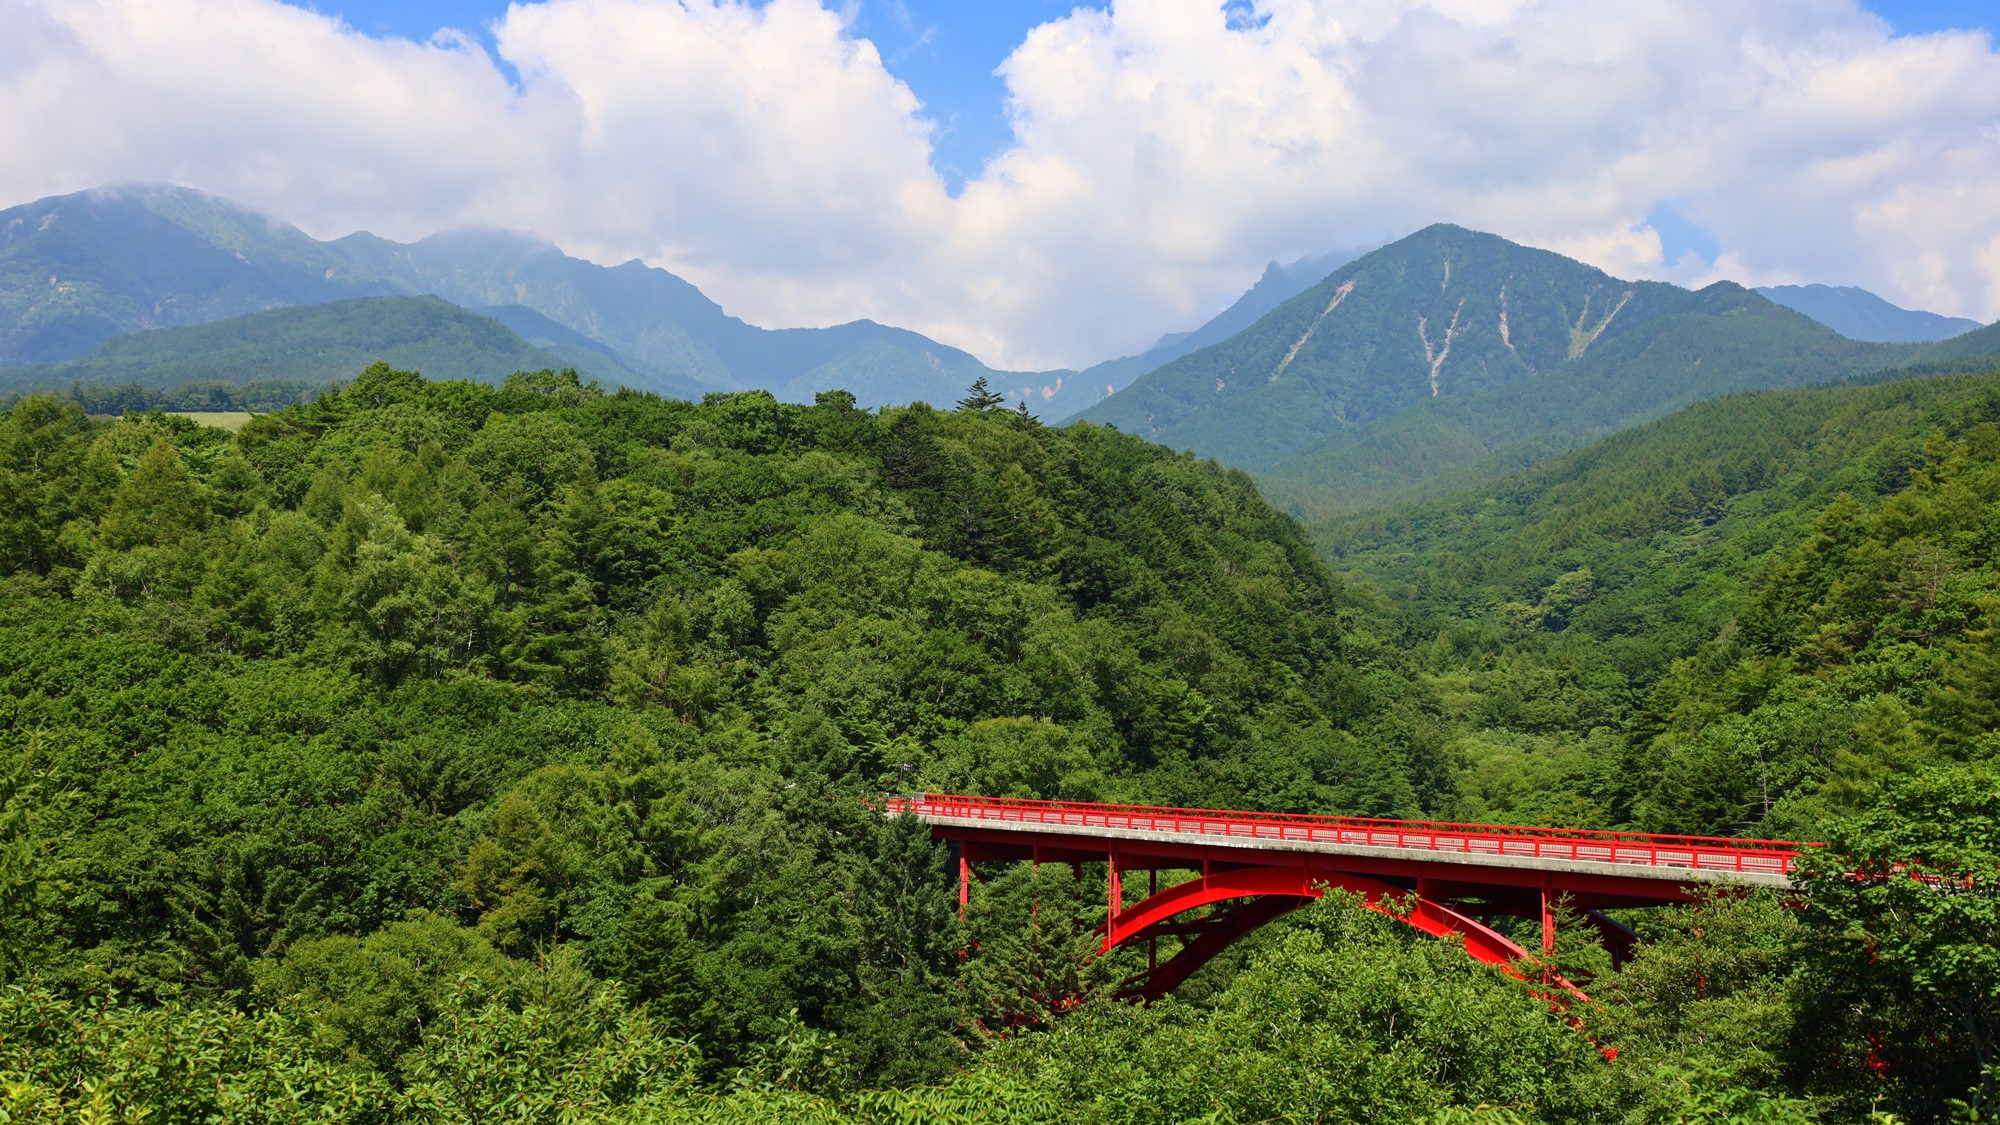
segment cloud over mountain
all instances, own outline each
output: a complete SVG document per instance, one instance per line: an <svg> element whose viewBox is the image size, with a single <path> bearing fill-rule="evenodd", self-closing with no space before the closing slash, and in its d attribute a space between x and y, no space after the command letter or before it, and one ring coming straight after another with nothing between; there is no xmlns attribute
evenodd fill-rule
<svg viewBox="0 0 2000 1125"><path fill-rule="evenodd" d="M124 178L179 182L237 197L328 237L361 227L404 239L459 222L528 228L599 261L640 256L694 280L733 312L768 326L868 317L909 326L1009 365L1079 363L1130 350L1212 313L1271 260L1392 236L1443 219L1574 254L1621 276L1862 284L1900 304L1992 320L2000 310L2000 105L2000 59L1983 33L1901 37L1849 0L1641 0L1612 6L1580 0L1272 0L1224 5L1138 0L1079 11L1035 29L1004 64L1016 141L953 198L929 164L931 126L920 103L837 13L803 0L747 5L706 0L549 0L512 6L492 29L497 58L469 36L443 33L428 43L373 38L274 0L0 0L0 199L10 203ZM1713 237L1720 256L1669 261L1645 217L1663 204Z"/></svg>

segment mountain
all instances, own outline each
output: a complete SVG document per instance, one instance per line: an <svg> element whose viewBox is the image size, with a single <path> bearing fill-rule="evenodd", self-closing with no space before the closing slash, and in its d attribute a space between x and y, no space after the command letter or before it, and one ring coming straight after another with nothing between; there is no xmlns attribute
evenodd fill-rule
<svg viewBox="0 0 2000 1125"><path fill-rule="evenodd" d="M79 358L116 334L221 319L277 307L396 292L379 279L334 276L325 247L302 233L225 200L184 189L131 186L46 199L0 212L0 365L51 363Z"/></svg>
<svg viewBox="0 0 2000 1125"><path fill-rule="evenodd" d="M1258 281L1229 307L1193 331L1166 334L1147 352L1102 362L1079 372L1061 372L1057 381L1026 390L1030 405L1052 418L1083 411L1145 374L1194 351L1223 341L1248 327L1283 302L1312 286L1327 274L1359 256L1363 251L1351 250L1304 258L1287 264L1270 262Z"/></svg>
<svg viewBox="0 0 2000 1125"><path fill-rule="evenodd" d="M364 296L433 294L469 309L519 307L542 318L531 323L522 312L501 312L565 357L595 356L582 364L596 372L627 372L636 385L678 396L759 386L795 402L836 386L854 391L864 404L954 400L978 376L1004 387L1023 383L1021 373L993 371L965 352L908 331L863 320L825 328L764 330L734 318L679 276L632 261L610 268L569 257L549 243L511 232L454 230L405 245L362 232L326 243L229 201L177 186L131 185L55 197L0 212L0 365L46 364L79 359L115 334L212 321L270 309Z"/></svg>
<svg viewBox="0 0 2000 1125"><path fill-rule="evenodd" d="M1693 292L1662 283L1624 281L1563 256L1448 225L1438 224L1349 263L1225 342L1192 353L1147 375L1082 416L1261 473L1294 510L1309 515L1360 507L1420 488L1430 479L1460 470L1485 477L1695 401L1734 391L1829 381L1906 362L1911 347L1857 342L1729 282Z"/></svg>
<svg viewBox="0 0 2000 1125"><path fill-rule="evenodd" d="M523 305L511 304L479 307L471 311L501 322L531 345L559 358L564 365L590 375L601 382L639 387L648 386L661 393L685 399L697 399L716 388L692 379L665 375L648 376L636 370L624 356L613 348Z"/></svg>
<svg viewBox="0 0 2000 1125"><path fill-rule="evenodd" d="M1435 496L1501 475L1634 424L1703 400L1743 390L1800 386L1844 380L1879 381L1908 376L1917 364L1936 371L1964 370L1973 356L1945 356L1938 345L1920 347L1854 342L1728 282L1695 292L1692 308L1636 327L1586 356L1538 377L1465 399L1428 401L1375 425L1337 435L1315 450L1272 466L1261 475L1267 489L1306 518L1419 496Z"/></svg>
<svg viewBox="0 0 2000 1125"><path fill-rule="evenodd" d="M2000 323L1976 329L1942 340L1920 346L1913 355L1911 363L1957 365L1969 361L1986 360L2000 357Z"/></svg>
<svg viewBox="0 0 2000 1125"><path fill-rule="evenodd" d="M467 379L495 384L512 372L572 366L566 359L534 346L495 318L477 315L434 296L359 298L271 310L203 323L114 336L82 358L63 363L0 370L0 391L132 384L153 389L212 382L240 385L263 382L326 384L345 382L377 360L403 370L420 370L437 379Z"/></svg>
<svg viewBox="0 0 2000 1125"><path fill-rule="evenodd" d="M683 279L635 260L607 268L564 255L556 246L512 232L457 229L403 245L367 234L356 234L327 244L339 261L335 275L355 283L375 278L405 292L430 292L470 308L517 305L617 352L629 366L655 381L649 389L685 394L690 383L710 390L764 388L788 401L809 402L818 390L850 389L864 405L957 399L974 379L984 376L997 387L1019 382L1017 373L994 371L969 354L910 331L862 320L825 328L761 329L732 316Z"/></svg>
<svg viewBox="0 0 2000 1125"><path fill-rule="evenodd" d="M1755 291L1770 300L1804 314L1855 340L1916 343L1946 339L1982 327L1978 321L1901 308L1861 288L1814 284L1758 287Z"/></svg>

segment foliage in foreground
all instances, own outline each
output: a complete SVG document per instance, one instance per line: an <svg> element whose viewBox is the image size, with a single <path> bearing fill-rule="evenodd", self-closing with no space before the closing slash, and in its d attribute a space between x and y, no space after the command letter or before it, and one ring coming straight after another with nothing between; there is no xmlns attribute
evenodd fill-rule
<svg viewBox="0 0 2000 1125"><path fill-rule="evenodd" d="M670 1033L622 994L563 959L542 962L500 986L460 976L392 1082L375 1068L342 1059L323 1022L293 1002L254 1015L184 1000L148 1007L67 999L35 985L0 992L0 1113L0 1120L129 1120L141 1108L168 1120L424 1122L516 1121L713 1122L769 1121L1133 1123L1171 1121L1685 1122L1740 1121L1787 1125L1867 1117L1883 1088L1805 1098L1756 1092L1800 1028L1797 1005L1772 999L1791 987L1768 953L1796 942L1797 923L1771 902L1710 901L1678 934L1662 935L1611 999L1586 1011L1587 1037L1524 986L1336 895L1268 939L1214 1003L1133 1007L1105 999L1082 1006L1042 1033L1003 1037L982 1061L940 1085L843 1092L813 1092L825 1038L796 1025L721 1086L702 1082L699 1043ZM1696 986L1692 973L1734 972ZM1728 1017L1742 1003L1750 1018Z"/></svg>

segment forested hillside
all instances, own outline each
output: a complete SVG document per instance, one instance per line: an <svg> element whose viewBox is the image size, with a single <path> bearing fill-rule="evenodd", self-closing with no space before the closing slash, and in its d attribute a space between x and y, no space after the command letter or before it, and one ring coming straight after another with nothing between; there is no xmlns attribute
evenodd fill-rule
<svg viewBox="0 0 2000 1125"><path fill-rule="evenodd" d="M562 359L532 345L496 319L471 313L436 297L374 297L276 309L223 320L116 336L78 360L67 363L0 369L0 393L83 388L135 387L169 395L190 384L213 383L242 389L261 382L333 387L373 362L386 362L437 372L438 377L496 382L512 372L561 365ZM602 355L596 373L611 377L625 372Z"/></svg>
<svg viewBox="0 0 2000 1125"><path fill-rule="evenodd" d="M1991 772L1987 519L2000 479L2000 382L1972 378L1726 400L1550 465L1498 495L1319 531L1362 582L1342 583L1241 475L1097 426L1046 427L976 391L956 410L861 411L841 392L798 407L755 392L684 404L543 372L487 387L374 367L336 394L255 419L236 436L156 413L101 420L49 395L15 402L0 431L0 1110L22 1120L98 1117L252 1121L1588 1121L1937 1119L1974 1092L1995 1025L1993 900L1851 874L1912 856L1985 887L2000 796ZM874 815L866 796L919 789L1320 811L1822 831L1835 845L1803 911L1754 897L1635 918L1652 940L1624 970L1565 942L1557 964L1599 999L1580 1013L1337 897L1237 948L1165 1003L1140 1010L1105 996L1142 953L1095 958L1104 873L1022 865L980 886L961 925L945 856L920 825ZM1768 745L1752 802L1742 777ZM1648 648L1649 621L1681 622Z"/></svg>
<svg viewBox="0 0 2000 1125"><path fill-rule="evenodd" d="M1733 392L1792 387L1849 379L1893 379L1911 376L1937 345L1920 348L1852 342L1734 285L1719 284L1692 295L1691 308L1658 318L1607 341L1577 361L1483 395L1454 402L1436 400L1324 444L1317 450L1274 466L1259 476L1271 493L1304 519L1353 511L1365 506L1444 495L1497 480L1508 472L1674 410ZM1963 353L1986 357L1970 367L1989 370L1992 351Z"/></svg>
<svg viewBox="0 0 2000 1125"><path fill-rule="evenodd" d="M1462 816L1633 826L1659 831L1815 837L1826 817L1871 791L1867 782L1974 737L1959 711L1981 689L1965 679L1989 661L1986 617L2000 573L1987 525L1996 500L2000 378L1960 376L1735 396L1714 400L1453 500L1326 521L1314 531L1336 566L1366 576L1399 611L1423 679L1449 703L1466 772L1458 792Z"/></svg>

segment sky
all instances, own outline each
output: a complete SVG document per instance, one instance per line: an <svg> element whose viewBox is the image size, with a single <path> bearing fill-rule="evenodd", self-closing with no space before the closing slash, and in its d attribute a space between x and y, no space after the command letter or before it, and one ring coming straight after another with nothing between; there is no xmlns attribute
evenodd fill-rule
<svg viewBox="0 0 2000 1125"><path fill-rule="evenodd" d="M312 0L0 0L0 206L126 180L177 182L237 199L324 238L364 229L402 240L469 223L529 230L597 262L640 259L688 278L738 316L772 328L868 318L920 330L1002 367L1082 366L1198 325L1253 283L1265 264L1393 238L1441 220L1577 256L1627 279L1858 284L1907 307L2000 320L2000 5L1948 0L1121 0L1087 8L1053 0Z"/></svg>
<svg viewBox="0 0 2000 1125"><path fill-rule="evenodd" d="M997 73L1001 64L1032 28L1069 14L1078 5L1055 0L863 0L832 6L849 18L848 34L873 41L890 73L910 87L935 125L931 162L954 193L1012 138L1005 107L1006 86ZM367 34L426 41L441 28L454 28L478 37L490 51L493 40L488 28L505 14L507 3L490 0L297 0L295 6L330 15Z"/></svg>

